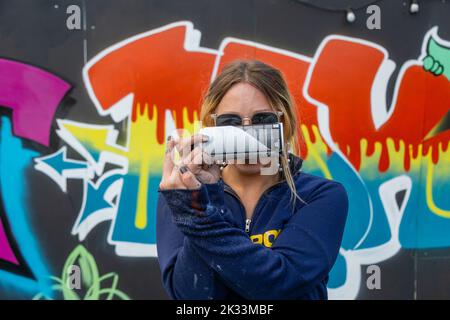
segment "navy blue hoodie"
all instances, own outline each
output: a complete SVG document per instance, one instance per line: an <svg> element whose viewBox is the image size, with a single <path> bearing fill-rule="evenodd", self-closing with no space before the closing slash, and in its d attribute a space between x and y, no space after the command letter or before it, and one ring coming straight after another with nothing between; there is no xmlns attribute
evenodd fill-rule
<svg viewBox="0 0 450 320"><path fill-rule="evenodd" d="M203 184L199 190L159 190L157 210L157 249L164 287L172 299L327 299L327 286L328 275L336 259L340 246L348 209L347 193L340 183L305 173L300 170L303 161L290 153L290 167L299 197L294 208L290 202L291 193L285 179L266 190L257 203L251 221L246 218L245 210L237 195L222 179L213 184Z"/></svg>

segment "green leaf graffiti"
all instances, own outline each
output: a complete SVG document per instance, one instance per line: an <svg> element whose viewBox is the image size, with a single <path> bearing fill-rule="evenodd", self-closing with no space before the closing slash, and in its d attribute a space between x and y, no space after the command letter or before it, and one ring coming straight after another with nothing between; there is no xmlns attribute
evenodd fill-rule
<svg viewBox="0 0 450 320"><path fill-rule="evenodd" d="M426 57L423 60L423 68L427 71L437 76L442 75L446 76L450 81L450 48L444 44L440 43L442 41L436 40L432 35L428 41L426 49L427 53Z"/></svg>
<svg viewBox="0 0 450 320"><path fill-rule="evenodd" d="M127 300L131 299L127 295L117 288L119 277L116 273L111 272L103 275L100 275L95 259L86 249L83 245L78 245L69 255L64 265L61 277L50 277L56 283L52 286L52 290L62 295L63 300L111 300L116 299ZM74 288L70 285L70 280L71 271L74 266L78 267L80 271L81 279L85 293L77 293L77 290L82 292L84 290ZM33 300L38 300L42 299L53 300L41 292L34 296Z"/></svg>

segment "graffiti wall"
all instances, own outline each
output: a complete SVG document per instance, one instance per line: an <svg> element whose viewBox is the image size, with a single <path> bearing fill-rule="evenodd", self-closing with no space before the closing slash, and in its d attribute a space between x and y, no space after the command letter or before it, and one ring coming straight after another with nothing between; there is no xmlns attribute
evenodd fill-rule
<svg viewBox="0 0 450 320"><path fill-rule="evenodd" d="M203 92L225 64L235 59L250 58L264 61L282 70L297 105L301 124L299 128L304 171L342 182L348 191L350 202L349 214L340 253L329 279L329 297L335 299L450 299L450 35L450 2L430 1L423 3L418 13L410 14L406 1L379 1L381 24L379 29L367 29L365 7L356 11L356 22L348 23L343 12L321 10L296 1L278 0L241 1L171 0L50 1L0 0L0 215L0 299L165 299L156 256L155 207L166 137L174 128L184 128L193 132ZM379 285L369 286L373 270L380 273ZM72 277L81 274L81 283Z"/></svg>

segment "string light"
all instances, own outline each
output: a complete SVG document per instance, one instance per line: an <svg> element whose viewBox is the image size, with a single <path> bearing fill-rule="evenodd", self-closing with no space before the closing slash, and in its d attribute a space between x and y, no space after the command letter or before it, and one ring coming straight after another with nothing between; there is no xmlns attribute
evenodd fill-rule
<svg viewBox="0 0 450 320"><path fill-rule="evenodd" d="M375 4L382 1L383 0L376 0L366 3L363 4L359 6L345 9L342 8L330 7L318 5L316 3L303 0L295 0L298 2L304 5L332 12L343 12L345 13L346 21L349 23L354 23L356 20L356 16L355 11L358 10L365 8L368 6Z"/></svg>
<svg viewBox="0 0 450 320"><path fill-rule="evenodd" d="M417 1L418 0L412 0L410 6L410 13L414 14L419 12L419 5Z"/></svg>
<svg viewBox="0 0 450 320"><path fill-rule="evenodd" d="M295 1L304 5L318 9L324 10L332 12L340 12L345 11L343 12L347 12L349 11L344 8L346 7L341 6L341 8L326 6L319 5L312 1L315 1L313 0L295 0ZM374 0L372 1L367 1L367 3L364 3L358 6L352 6L350 10L355 11L362 9L364 9L369 6L380 2L384 0Z"/></svg>
<svg viewBox="0 0 450 320"><path fill-rule="evenodd" d="M356 20L356 18L355 14L350 7L348 10L347 8L347 12L346 17L347 22L352 23Z"/></svg>
<svg viewBox="0 0 450 320"><path fill-rule="evenodd" d="M376 4L383 0L376 0L363 4L359 6L355 6L346 9L342 8L318 5L312 0L293 0L306 6L312 7L318 9L333 12L344 12L346 16L346 20L348 23L352 23L356 21L356 16L355 12L361 9L367 8L368 6ZM409 8L410 14L414 14L418 13L420 8L419 5L418 0L411 0ZM443 4L446 0L442 0Z"/></svg>

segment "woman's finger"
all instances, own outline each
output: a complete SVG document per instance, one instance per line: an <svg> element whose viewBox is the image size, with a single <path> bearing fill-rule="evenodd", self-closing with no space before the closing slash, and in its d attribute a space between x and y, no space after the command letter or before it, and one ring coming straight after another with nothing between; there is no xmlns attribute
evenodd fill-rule
<svg viewBox="0 0 450 320"><path fill-rule="evenodd" d="M182 158L181 163L187 164L192 163L196 164L197 165L202 165L206 164L211 166L214 162L211 156L209 155L204 151L203 150L202 146L196 146L193 150Z"/></svg>
<svg viewBox="0 0 450 320"><path fill-rule="evenodd" d="M203 151L201 147L196 147L191 153L182 159L181 164L187 166L190 171L195 175L197 176L202 170L208 170L213 164L213 162L211 158L208 154Z"/></svg>
<svg viewBox="0 0 450 320"><path fill-rule="evenodd" d="M179 166L175 165L173 169L172 173L169 179L170 183L172 189L185 189L187 188L184 183L182 179L182 177L179 170L180 168Z"/></svg>
<svg viewBox="0 0 450 320"><path fill-rule="evenodd" d="M180 163L186 165L198 165L198 166L202 165L203 161L202 160L202 149L199 145L192 150L192 151L188 153L183 157L182 158Z"/></svg>
<svg viewBox="0 0 450 320"><path fill-rule="evenodd" d="M174 165L173 158L173 152L175 145L175 143L174 138L173 140L171 136L168 136L167 144L166 145L166 149L163 162L163 173L162 171L163 176L169 176L173 170Z"/></svg>
<svg viewBox="0 0 450 320"><path fill-rule="evenodd" d="M163 160L162 177L159 186L160 189L169 189L171 185L173 178L171 178L174 169L173 154L173 150L175 145L175 141L170 137L172 136L168 136L165 153Z"/></svg>
<svg viewBox="0 0 450 320"><path fill-rule="evenodd" d="M214 164L214 161L211 156L207 153L202 151L202 162L207 165L210 166Z"/></svg>
<svg viewBox="0 0 450 320"><path fill-rule="evenodd" d="M182 182L183 182L187 189L198 189L201 187L201 183L200 183L192 172L185 166L180 166L179 170L181 177Z"/></svg>
<svg viewBox="0 0 450 320"><path fill-rule="evenodd" d="M160 190L175 189L188 189L182 180L182 176L177 165L174 165L173 168L172 172L167 176L163 177L159 186Z"/></svg>
<svg viewBox="0 0 450 320"><path fill-rule="evenodd" d="M180 139L178 141L176 144L177 151L179 152L181 157L184 157L190 153L199 143L208 141L208 137L204 135L200 134L196 134L189 137Z"/></svg>

